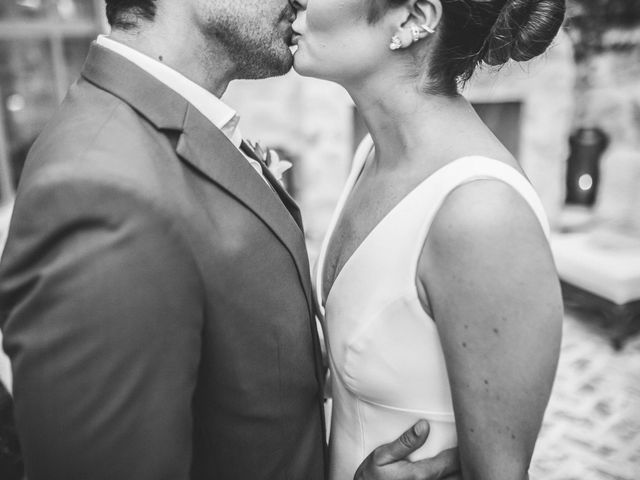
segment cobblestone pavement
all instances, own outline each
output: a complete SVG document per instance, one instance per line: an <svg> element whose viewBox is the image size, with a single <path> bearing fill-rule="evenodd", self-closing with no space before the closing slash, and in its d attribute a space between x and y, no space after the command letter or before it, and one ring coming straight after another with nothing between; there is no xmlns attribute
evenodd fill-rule
<svg viewBox="0 0 640 480"><path fill-rule="evenodd" d="M640 335L629 341L621 352L615 352L611 347L607 332L597 326L596 318L569 313L565 321L562 352L556 381L543 426L534 454L531 471L531 480L640 480Z"/></svg>

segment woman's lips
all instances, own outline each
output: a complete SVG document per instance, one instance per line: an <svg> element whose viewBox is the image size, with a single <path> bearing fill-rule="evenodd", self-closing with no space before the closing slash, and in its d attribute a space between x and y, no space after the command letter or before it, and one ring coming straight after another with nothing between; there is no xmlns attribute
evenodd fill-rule
<svg viewBox="0 0 640 480"><path fill-rule="evenodd" d="M291 44L293 45L297 45L299 41L299 40L302 36L301 34L292 27L292 31Z"/></svg>

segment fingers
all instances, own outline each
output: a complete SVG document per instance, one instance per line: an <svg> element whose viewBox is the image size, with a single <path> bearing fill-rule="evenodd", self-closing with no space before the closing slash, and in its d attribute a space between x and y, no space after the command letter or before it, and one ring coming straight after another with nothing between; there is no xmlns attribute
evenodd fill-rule
<svg viewBox="0 0 640 480"><path fill-rule="evenodd" d="M406 431L397 439L390 443L377 448L374 452L374 460L377 465L384 465L396 462L405 458L424 444L429 434L430 426L426 420L419 420L413 427Z"/></svg>
<svg viewBox="0 0 640 480"><path fill-rule="evenodd" d="M460 471L458 448L453 448L443 451L434 457L419 461L413 464L416 469L420 474L418 478L425 480L435 480L446 479ZM458 477L450 477L454 478Z"/></svg>

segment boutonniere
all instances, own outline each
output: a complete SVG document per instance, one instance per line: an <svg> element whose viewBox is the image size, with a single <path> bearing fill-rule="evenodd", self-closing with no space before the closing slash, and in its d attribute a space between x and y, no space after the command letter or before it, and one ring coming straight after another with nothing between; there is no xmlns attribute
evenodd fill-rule
<svg viewBox="0 0 640 480"><path fill-rule="evenodd" d="M274 149L262 147L259 143L255 143L252 147L258 157L262 160L276 180L282 184L283 184L283 174L293 166L291 162L281 158L278 152Z"/></svg>

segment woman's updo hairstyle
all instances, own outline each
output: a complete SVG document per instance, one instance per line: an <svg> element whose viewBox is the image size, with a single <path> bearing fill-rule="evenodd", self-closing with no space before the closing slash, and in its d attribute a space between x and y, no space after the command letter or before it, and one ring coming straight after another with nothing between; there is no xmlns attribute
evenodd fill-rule
<svg viewBox="0 0 640 480"><path fill-rule="evenodd" d="M441 0L443 11L441 20L436 32L438 42L434 47L430 60L429 84L425 86L429 92L450 95L457 94L457 85L470 79L478 65L482 63L492 66L501 66L510 60L527 61L543 53L551 43L563 23L565 11L565 0ZM387 8L403 5L404 0L370 0L369 20L374 23Z"/></svg>

